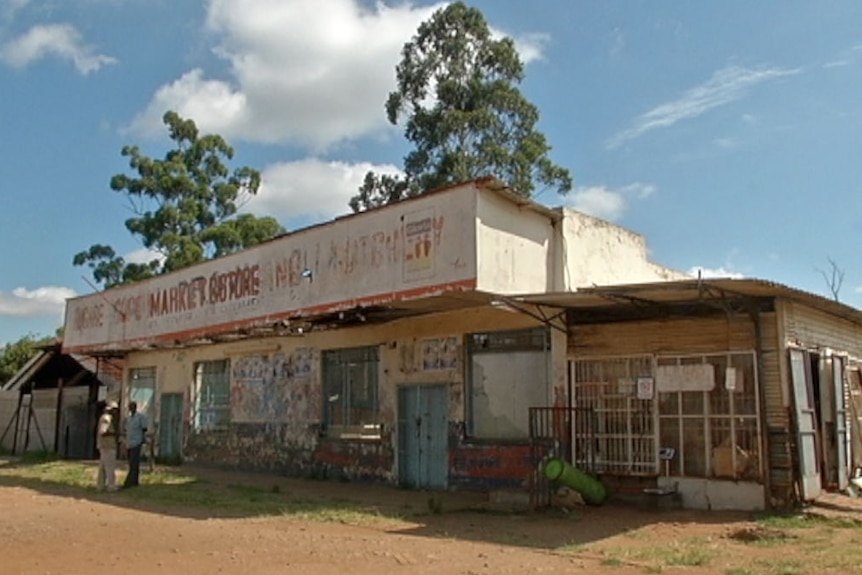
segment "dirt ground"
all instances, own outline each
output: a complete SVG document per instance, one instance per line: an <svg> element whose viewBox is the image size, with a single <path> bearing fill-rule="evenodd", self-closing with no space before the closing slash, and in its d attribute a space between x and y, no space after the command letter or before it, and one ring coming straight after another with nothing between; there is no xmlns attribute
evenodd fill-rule
<svg viewBox="0 0 862 575"><path fill-rule="evenodd" d="M452 493L442 495L442 513L428 513L429 494L375 486L287 479L275 476L183 468L183 472L232 485L262 485L288 495L321 501L359 502L394 518L358 525L283 517L227 517L201 508L153 508L122 492L102 493L5 481L0 487L0 572L4 574L246 574L295 573L336 574L417 574L422 573L485 574L584 573L837 573L860 572L862 565L831 569L803 545L749 545L730 536L761 528L750 514L732 513L646 510L617 504L579 509L571 512L511 513L489 508L485 498L474 494ZM643 551L678 540L693 541L716 550L708 564L661 565ZM839 496L823 504L821 511L862 519L860 500ZM861 529L833 529L828 538L859 547Z"/></svg>

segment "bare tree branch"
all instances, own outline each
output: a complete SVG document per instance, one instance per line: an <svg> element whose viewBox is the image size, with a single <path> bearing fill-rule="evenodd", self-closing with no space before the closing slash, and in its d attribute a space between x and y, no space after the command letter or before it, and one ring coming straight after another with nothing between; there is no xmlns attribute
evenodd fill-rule
<svg viewBox="0 0 862 575"><path fill-rule="evenodd" d="M815 268L822 276L835 302L839 302L839 293L843 284L845 273L831 257L826 257L830 265L830 271L828 272L819 268Z"/></svg>

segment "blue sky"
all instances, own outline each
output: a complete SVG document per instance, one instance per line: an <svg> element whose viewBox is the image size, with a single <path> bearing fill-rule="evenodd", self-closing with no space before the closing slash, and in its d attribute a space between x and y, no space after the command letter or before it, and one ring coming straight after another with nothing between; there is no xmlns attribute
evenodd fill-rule
<svg viewBox="0 0 862 575"><path fill-rule="evenodd" d="M249 165L263 172L264 186L247 208L258 215L273 215L291 230L348 212L347 202L367 170L395 171L407 149L399 128L387 125L384 108L401 47L439 4L335 0L0 0L0 345L27 334L48 335L61 324L65 297L92 292L85 269L71 265L74 253L103 242L132 257L140 248L122 224L130 215L123 197L108 188L111 175L128 170L119 150L129 143L159 157L169 148L160 116L169 108L195 120L203 131L223 134L237 150L235 165ZM823 295L830 295L821 271L830 272L830 257L846 273L839 297L846 303L862 307L862 273L857 256L862 225L862 28L862 3L857 0L781 1L483 0L474 2L497 32L514 37L527 66L522 91L541 111L540 127L553 147L552 158L572 171L577 188L565 198L547 190L536 199L551 206L565 204L611 220L646 236L654 261L686 271L769 279Z"/></svg>

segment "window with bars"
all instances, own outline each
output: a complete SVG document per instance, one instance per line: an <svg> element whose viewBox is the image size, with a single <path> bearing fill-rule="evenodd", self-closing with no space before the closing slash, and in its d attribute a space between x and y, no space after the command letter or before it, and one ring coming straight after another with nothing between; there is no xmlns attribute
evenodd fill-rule
<svg viewBox="0 0 862 575"><path fill-rule="evenodd" d="M360 347L325 351L322 355L322 369L324 392L324 420L329 437L373 439L380 438L378 393L379 351L377 347Z"/></svg>
<svg viewBox="0 0 862 575"><path fill-rule="evenodd" d="M656 362L660 370L669 366L668 374L678 373L683 375L677 380L668 375L669 382L657 381L660 445L675 449L675 455L669 463L669 474L677 476L710 477L757 480L760 476L760 433L758 415L757 375L754 352L695 356L658 357ZM686 379L685 374L695 373L685 366L711 366L711 380L695 384Z"/></svg>
<svg viewBox="0 0 862 575"><path fill-rule="evenodd" d="M226 429L230 421L230 363L228 359L223 360L205 361L194 364L195 392L193 426L194 432L206 432Z"/></svg>
<svg viewBox="0 0 862 575"><path fill-rule="evenodd" d="M592 427L584 438L575 438L575 465L591 467L598 473L629 475L654 475L658 468L655 423L654 397L651 385L653 381L653 359L650 355L612 358L580 359L571 363L571 378L573 383L575 407L592 412L591 423ZM639 380L646 387L638 391Z"/></svg>

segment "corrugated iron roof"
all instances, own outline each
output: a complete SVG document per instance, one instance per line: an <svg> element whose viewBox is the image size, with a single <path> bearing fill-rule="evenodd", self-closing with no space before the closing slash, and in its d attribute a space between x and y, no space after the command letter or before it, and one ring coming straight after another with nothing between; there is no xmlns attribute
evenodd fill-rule
<svg viewBox="0 0 862 575"><path fill-rule="evenodd" d="M824 312L862 325L862 310L821 296L769 280L752 278L736 279L728 278L666 281L634 284L625 284L579 288L575 291L521 296L513 299L526 303L572 309L591 309L630 305L639 302L666 305L745 298L784 298L804 304Z"/></svg>

